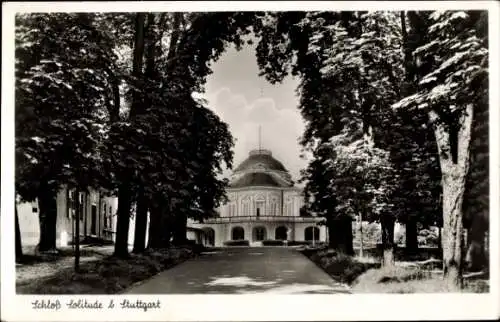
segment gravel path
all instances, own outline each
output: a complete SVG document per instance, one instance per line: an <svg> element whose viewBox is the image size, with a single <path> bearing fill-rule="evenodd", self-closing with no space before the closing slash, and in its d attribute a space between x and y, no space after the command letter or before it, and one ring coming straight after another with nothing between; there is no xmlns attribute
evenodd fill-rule
<svg viewBox="0 0 500 322"><path fill-rule="evenodd" d="M327 274L306 257L296 250L283 247L233 247L204 253L200 256L190 260L161 273L139 285L129 289L123 294L244 294L263 293L286 294L317 294L350 293L347 286L336 282Z"/></svg>
<svg viewBox="0 0 500 322"><path fill-rule="evenodd" d="M45 278L53 275L62 270L73 267L74 263L74 258L72 254L72 250L71 246L66 248L62 248L61 250L64 255L57 260L45 262L39 262L24 264L16 264L16 285L23 285L40 278ZM113 246L90 246L81 248L81 255L80 262L83 263L93 261L100 260L107 256L111 255L113 251ZM25 255L34 255L34 249L30 248L25 250Z"/></svg>

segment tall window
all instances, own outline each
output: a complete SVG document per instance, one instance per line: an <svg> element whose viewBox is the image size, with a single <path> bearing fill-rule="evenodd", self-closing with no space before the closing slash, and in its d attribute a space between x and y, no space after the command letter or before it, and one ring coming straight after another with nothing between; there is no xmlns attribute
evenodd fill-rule
<svg viewBox="0 0 500 322"><path fill-rule="evenodd" d="M68 218L71 218L75 216L76 206L76 193L74 190L70 190L68 193L68 212L67 214Z"/></svg>
<svg viewBox="0 0 500 322"><path fill-rule="evenodd" d="M109 226L107 226L111 229L113 228L112 225L113 227L112 220L113 215L112 210L112 206L109 206L109 210L108 217L109 218L108 223Z"/></svg>
<svg viewBox="0 0 500 322"><path fill-rule="evenodd" d="M94 203L91 207L91 229L90 227L91 234L96 235L97 235L97 207Z"/></svg>
<svg viewBox="0 0 500 322"><path fill-rule="evenodd" d="M255 210L256 214L254 214L258 217L262 215L265 215L265 198L262 196L257 196L255 200Z"/></svg>
<svg viewBox="0 0 500 322"><path fill-rule="evenodd" d="M104 228L108 228L108 222L107 207L105 203L103 204L103 208L104 224Z"/></svg>

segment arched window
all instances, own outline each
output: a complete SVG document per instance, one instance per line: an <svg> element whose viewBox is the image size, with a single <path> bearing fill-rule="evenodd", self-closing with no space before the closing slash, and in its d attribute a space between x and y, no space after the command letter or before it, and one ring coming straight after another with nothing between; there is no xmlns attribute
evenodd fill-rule
<svg viewBox="0 0 500 322"><path fill-rule="evenodd" d="M266 239L266 231L265 227L255 227L253 230L253 240L256 241L261 241L265 239Z"/></svg>
<svg viewBox="0 0 500 322"><path fill-rule="evenodd" d="M287 232L287 227L283 226L279 226L281 227L277 227L275 231L275 239L278 240L286 240L288 239Z"/></svg>
<svg viewBox="0 0 500 322"><path fill-rule="evenodd" d="M212 246L216 245L215 244L215 233L214 229L210 228L205 228L203 230L205 234L205 245Z"/></svg>
<svg viewBox="0 0 500 322"><path fill-rule="evenodd" d="M232 240L244 240L244 229L241 227L237 226L232 229Z"/></svg>
<svg viewBox="0 0 500 322"><path fill-rule="evenodd" d="M304 234L305 238L303 238L307 241L312 241L313 239L313 231L314 233L314 240L317 241L319 240L319 235L320 233L319 228L311 226L306 228L305 229Z"/></svg>

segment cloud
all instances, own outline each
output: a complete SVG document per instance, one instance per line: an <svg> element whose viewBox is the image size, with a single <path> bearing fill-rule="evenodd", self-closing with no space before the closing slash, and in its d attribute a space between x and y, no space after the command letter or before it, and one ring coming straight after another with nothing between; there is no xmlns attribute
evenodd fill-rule
<svg viewBox="0 0 500 322"><path fill-rule="evenodd" d="M262 141L262 148L271 150L274 157L281 161L290 172L294 179L298 179L300 169L306 166L306 162L299 158L301 148L297 141L304 131L304 124L298 109L279 109L274 99L267 97L259 98L249 102L242 93L233 93L229 87L222 87L216 91L206 94L209 106L225 122L229 124L230 131L235 139L234 156L234 166L236 166L246 158L250 150L258 148L258 129L261 125Z"/></svg>

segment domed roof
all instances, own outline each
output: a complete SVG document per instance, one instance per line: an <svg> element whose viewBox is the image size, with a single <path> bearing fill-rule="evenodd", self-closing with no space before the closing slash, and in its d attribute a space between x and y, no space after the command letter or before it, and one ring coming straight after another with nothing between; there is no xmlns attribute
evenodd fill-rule
<svg viewBox="0 0 500 322"><path fill-rule="evenodd" d="M238 172L243 171L254 169L272 171L277 171L288 172L288 171L281 162L272 157L271 151L262 149L259 149L250 151L249 157L242 162L235 170L234 172Z"/></svg>
<svg viewBox="0 0 500 322"><path fill-rule="evenodd" d="M230 184L230 187L235 188L243 187L258 186L269 186L278 187L282 186L272 175L265 173L261 173L258 172L254 173L248 173L244 175Z"/></svg>

